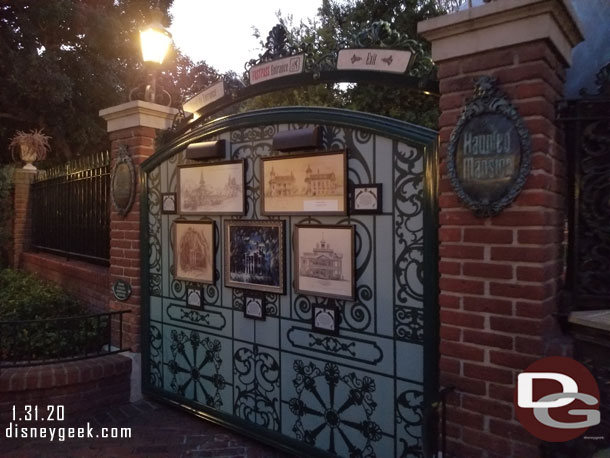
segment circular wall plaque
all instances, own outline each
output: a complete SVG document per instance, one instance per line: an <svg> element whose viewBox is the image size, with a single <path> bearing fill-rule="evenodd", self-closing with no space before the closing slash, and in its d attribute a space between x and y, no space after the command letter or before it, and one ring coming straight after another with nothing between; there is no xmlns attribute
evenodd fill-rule
<svg viewBox="0 0 610 458"><path fill-rule="evenodd" d="M513 105L495 86L495 78L484 76L475 81L475 96L466 106L452 133L448 147L447 170L452 185L458 197L480 217L486 217L496 215L512 202L520 192L529 173L531 152L529 134Z"/></svg>
<svg viewBox="0 0 610 458"><path fill-rule="evenodd" d="M133 204L135 197L135 171L131 157L127 154L127 147L124 145L119 145L119 155L116 159L111 175L111 199L114 207L121 216L125 216L130 210Z"/></svg>
<svg viewBox="0 0 610 458"><path fill-rule="evenodd" d="M120 301L125 301L131 296L132 290L131 285L124 280L120 279L114 282L112 286L112 291L115 298Z"/></svg>

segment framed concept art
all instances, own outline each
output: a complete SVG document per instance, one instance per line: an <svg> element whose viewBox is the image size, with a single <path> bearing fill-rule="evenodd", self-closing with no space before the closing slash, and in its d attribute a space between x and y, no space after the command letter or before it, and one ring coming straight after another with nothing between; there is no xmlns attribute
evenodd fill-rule
<svg viewBox="0 0 610 458"><path fill-rule="evenodd" d="M210 221L176 221L174 224L174 237L173 241L174 255L175 277L177 280L181 280L199 283L214 284L214 223Z"/></svg>
<svg viewBox="0 0 610 458"><path fill-rule="evenodd" d="M243 215L245 211L245 203L244 160L217 163L178 166L178 212L182 215Z"/></svg>
<svg viewBox="0 0 610 458"><path fill-rule="evenodd" d="M296 225L294 237L294 269L295 291L302 294L342 299L353 300L355 296L354 225Z"/></svg>
<svg viewBox="0 0 610 458"><path fill-rule="evenodd" d="M285 237L285 225L283 220L224 220L224 227L224 281L226 287L239 288L284 294L285 290L285 279L284 275L285 267L284 243Z"/></svg>
<svg viewBox="0 0 610 458"><path fill-rule="evenodd" d="M277 157L263 157L261 163L261 174L262 214L267 215L303 214L312 215L346 215L347 191L347 158L346 151L334 152L296 155Z"/></svg>

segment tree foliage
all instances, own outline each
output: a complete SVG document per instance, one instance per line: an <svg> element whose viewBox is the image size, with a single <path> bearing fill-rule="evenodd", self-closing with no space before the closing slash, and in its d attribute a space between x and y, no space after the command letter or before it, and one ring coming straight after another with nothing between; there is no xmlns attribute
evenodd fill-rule
<svg viewBox="0 0 610 458"><path fill-rule="evenodd" d="M77 156L90 154L107 148L107 135L104 121L97 115L100 109L126 102L131 88L143 83L148 74L141 61L138 32L150 19L149 12L158 3L161 10L166 13L174 0L55 0L51 1L21 0L0 2L0 80L2 87L0 94L0 162L8 162L7 141L15 131L42 127L52 138L51 160L58 162ZM202 62L195 65L177 50L163 65L159 79L174 99L174 105L178 105L184 92L207 83L203 75L216 76L216 71Z"/></svg>
<svg viewBox="0 0 610 458"><path fill-rule="evenodd" d="M416 38L417 22L445 13L449 0L323 0L316 17L295 25L290 16L285 17L278 13L278 21L288 29L288 45L297 52L308 52L320 57L337 49L353 45L355 35L367 28L375 21L384 21L389 23L394 30L411 38ZM437 127L438 111L438 101L436 97L407 89L366 84L352 84L348 85L326 84L285 90L257 97L246 104L245 109L284 105L316 105L340 107L385 115L433 128ZM422 46L427 50L427 44L422 41ZM261 40L261 48L265 45Z"/></svg>

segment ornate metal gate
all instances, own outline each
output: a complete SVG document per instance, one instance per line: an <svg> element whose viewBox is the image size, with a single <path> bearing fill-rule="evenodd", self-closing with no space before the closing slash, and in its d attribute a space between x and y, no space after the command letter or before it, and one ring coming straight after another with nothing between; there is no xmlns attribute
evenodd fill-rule
<svg viewBox="0 0 610 458"><path fill-rule="evenodd" d="M578 310L607 309L610 301L610 63L597 72L596 81L599 91L594 95L584 93L582 98L568 102L560 114L565 126L569 173L571 180L570 220L567 283L572 308Z"/></svg>
<svg viewBox="0 0 610 458"><path fill-rule="evenodd" d="M384 117L343 110L318 108L276 108L220 118L180 137L143 164L143 214L142 252L148 254L143 261L144 392L184 407L211 420L302 456L429 457L436 440L434 407L438 391L437 223L436 218L436 132ZM349 184L381 183L383 187L383 213L374 215L318 216L261 216L261 157L280 154L272 149L272 139L276 133L315 125L323 128L322 150L346 150ZM244 290L226 287L223 280L224 224L225 219L282 219L286 225L286 294L265 293L266 320L253 320L244 316ZM184 216L162 212L162 194L177 192L177 166L190 162L185 157L185 148L192 141L226 140L229 160L245 159L246 216ZM350 301L297 294L292 286L293 268L292 236L295 225L300 224L347 224L355 226L355 258L356 300ZM212 221L216 240L214 248L216 270L213 284L199 285L175 279L173 229L177 221ZM333 304L340 312L339 333L333 336L312 330L312 306ZM187 307L186 287L203 287L203 308Z"/></svg>

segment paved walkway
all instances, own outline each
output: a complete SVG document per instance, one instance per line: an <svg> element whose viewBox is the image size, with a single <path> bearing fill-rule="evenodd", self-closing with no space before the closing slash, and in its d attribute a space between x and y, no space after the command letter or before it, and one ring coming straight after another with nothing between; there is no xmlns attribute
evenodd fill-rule
<svg viewBox="0 0 610 458"><path fill-rule="evenodd" d="M131 438L120 439L86 438L66 438L62 443L55 438L52 442L48 439L6 439L5 424L0 432L0 457L5 458L195 458L211 457L226 458L295 458L260 443L249 439L176 409L150 401L141 402L85 415L73 420L67 419L63 422L57 422L52 426L79 427L86 427L88 421L93 435L99 434L103 427L114 428L131 428Z"/></svg>

